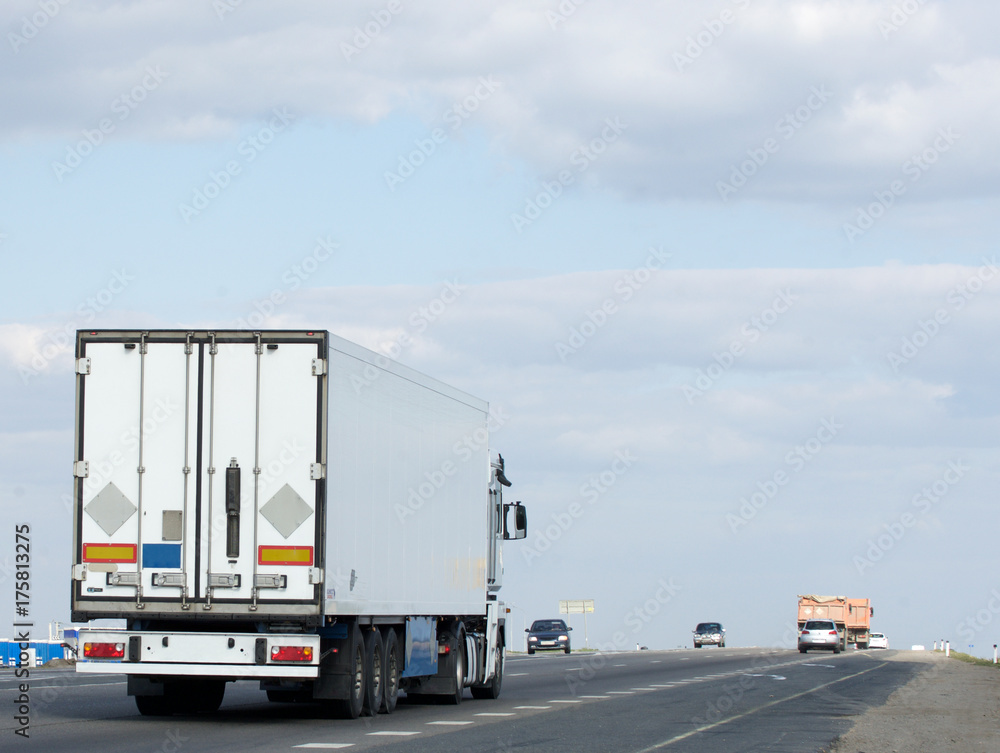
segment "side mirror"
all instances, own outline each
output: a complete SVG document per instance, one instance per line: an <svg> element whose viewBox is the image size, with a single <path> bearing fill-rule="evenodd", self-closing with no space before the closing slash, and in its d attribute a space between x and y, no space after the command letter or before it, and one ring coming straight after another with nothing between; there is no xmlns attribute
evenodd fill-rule
<svg viewBox="0 0 1000 753"><path fill-rule="evenodd" d="M504 540L527 538L527 522L526 509L519 501L514 504L504 504ZM514 528L513 532L510 530L508 514L512 508L514 511Z"/></svg>
<svg viewBox="0 0 1000 753"><path fill-rule="evenodd" d="M530 631L531 630L526 628L524 632L529 633Z"/></svg>
<svg viewBox="0 0 1000 753"><path fill-rule="evenodd" d="M567 627L567 631L571 631L574 629L571 627Z"/></svg>

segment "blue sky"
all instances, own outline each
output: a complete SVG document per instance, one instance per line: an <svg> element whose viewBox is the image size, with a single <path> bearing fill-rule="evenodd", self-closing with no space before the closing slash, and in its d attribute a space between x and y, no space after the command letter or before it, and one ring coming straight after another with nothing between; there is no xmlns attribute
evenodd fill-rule
<svg viewBox="0 0 1000 753"><path fill-rule="evenodd" d="M465 389L510 414L495 436L519 496L532 507L533 536L508 552L506 595L529 619L551 616L559 599L595 598L590 637L606 642L624 628L630 645L685 646L696 621L722 620L734 644L776 645L782 641L799 592L872 597L879 625L897 646L949 638L982 653L997 640L993 489L997 487L996 329L1000 320L997 186L1000 66L993 34L997 11L974 2L749 1L697 3L508 0L482 7L446 3L292 1L278 7L253 0L104 2L11 0L0 13L0 253L7 283L0 312L0 506L38 526L38 572L60 583L69 569L69 492L73 379L64 333L79 327L323 327ZM68 618L68 582L39 601L51 620ZM460 292L432 318L421 316L451 285ZM664 581L678 584L668 602L657 601ZM589 500L602 473L615 481ZM561 527L575 501L584 512ZM925 626L927 598L940 605ZM637 623L643 604L657 609Z"/></svg>

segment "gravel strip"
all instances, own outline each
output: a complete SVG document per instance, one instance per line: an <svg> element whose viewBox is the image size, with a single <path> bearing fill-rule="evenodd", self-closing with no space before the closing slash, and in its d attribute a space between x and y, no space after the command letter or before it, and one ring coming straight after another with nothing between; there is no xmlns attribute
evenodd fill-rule
<svg viewBox="0 0 1000 753"><path fill-rule="evenodd" d="M997 753L1000 749L1000 671L994 668L973 665L932 652L900 652L885 658L889 660L920 663L926 666L907 685L894 692L883 706L868 710L848 733L837 739L829 753Z"/></svg>

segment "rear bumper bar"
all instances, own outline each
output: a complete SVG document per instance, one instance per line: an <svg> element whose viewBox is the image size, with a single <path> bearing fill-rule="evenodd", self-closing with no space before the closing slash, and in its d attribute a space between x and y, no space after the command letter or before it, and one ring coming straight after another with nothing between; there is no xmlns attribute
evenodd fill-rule
<svg viewBox="0 0 1000 753"><path fill-rule="evenodd" d="M320 649L320 636L305 634L237 633L208 633L81 629L78 640L79 656L75 671L83 673L110 673L153 676L179 675L242 678L285 678L308 679L319 677ZM86 656L88 644L113 644L119 647L121 658L109 659L105 658L91 659ZM308 661L275 661L272 657L290 648L308 652Z"/></svg>

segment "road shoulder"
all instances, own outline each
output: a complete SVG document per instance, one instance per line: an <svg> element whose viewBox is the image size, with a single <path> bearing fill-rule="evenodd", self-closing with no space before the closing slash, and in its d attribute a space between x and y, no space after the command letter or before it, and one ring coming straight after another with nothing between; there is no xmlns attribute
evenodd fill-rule
<svg viewBox="0 0 1000 753"><path fill-rule="evenodd" d="M990 667L975 666L931 652L898 652L887 660L920 663L924 667L908 684L894 692L883 706L868 710L848 733L837 739L829 753L873 753L897 751L948 751L952 753L977 753L1000 750L1000 671Z"/></svg>

